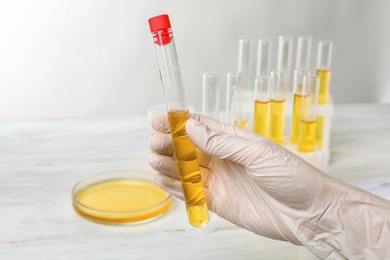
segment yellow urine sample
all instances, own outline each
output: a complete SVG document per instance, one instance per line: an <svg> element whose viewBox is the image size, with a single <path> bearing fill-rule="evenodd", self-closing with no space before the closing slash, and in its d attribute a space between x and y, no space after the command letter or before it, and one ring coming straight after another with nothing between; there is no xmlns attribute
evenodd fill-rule
<svg viewBox="0 0 390 260"><path fill-rule="evenodd" d="M172 110L168 112L169 125L175 148L175 155L177 160L184 198L187 210L187 213L190 224L195 227L202 227L206 225L209 219L208 210L203 189L203 185L201 180L200 169L197 158L196 148L189 138L186 133L185 126L186 122L189 118L188 111L178 110Z"/></svg>
<svg viewBox="0 0 390 260"><path fill-rule="evenodd" d="M293 107L292 119L291 136L291 143L293 144L297 144L298 142L300 128L301 112L302 105L302 101L306 103L308 102L308 96L301 97L303 96L299 94L294 94Z"/></svg>
<svg viewBox="0 0 390 260"><path fill-rule="evenodd" d="M268 101L261 101L255 100L254 109L254 132L255 132L267 138L269 137L269 129L270 109L270 102Z"/></svg>
<svg viewBox="0 0 390 260"><path fill-rule="evenodd" d="M316 135L315 139L317 147L320 149L324 148L323 147L323 136L325 124L326 123L325 120L326 120L325 116L317 116L316 131Z"/></svg>
<svg viewBox="0 0 390 260"><path fill-rule="evenodd" d="M318 100L318 104L327 104L329 101L329 90L331 74L331 70L329 69L318 69L317 71L317 75L318 75L320 79L320 83Z"/></svg>
<svg viewBox="0 0 390 260"><path fill-rule="evenodd" d="M281 145L283 144L284 135L285 113L285 100L271 100L271 106L270 127L270 139L275 142Z"/></svg>
<svg viewBox="0 0 390 260"><path fill-rule="evenodd" d="M159 215L168 210L172 204L169 194L159 188L154 182L145 180L133 179L113 179L96 183L86 187L77 192L74 196L73 206L80 215L94 221L106 223L123 223L134 222L149 219Z"/></svg>
<svg viewBox="0 0 390 260"><path fill-rule="evenodd" d="M248 129L249 124L248 120L241 120L241 123L240 120L234 120L234 125L237 126L241 127L242 128Z"/></svg>
<svg viewBox="0 0 390 260"><path fill-rule="evenodd" d="M307 153L314 152L315 144L315 143L316 121L309 121L301 120L300 123L300 129L298 145L298 151L300 152Z"/></svg>

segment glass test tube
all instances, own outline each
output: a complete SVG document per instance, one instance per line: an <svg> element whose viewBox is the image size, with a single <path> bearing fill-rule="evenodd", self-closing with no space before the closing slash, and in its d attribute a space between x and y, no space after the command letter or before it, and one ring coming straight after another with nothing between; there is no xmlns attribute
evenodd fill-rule
<svg viewBox="0 0 390 260"><path fill-rule="evenodd" d="M270 77L261 77L255 79L255 87L254 122L254 126L253 131L269 139L270 121L270 106L271 108L270 99Z"/></svg>
<svg viewBox="0 0 390 260"><path fill-rule="evenodd" d="M315 133L316 129L317 111L318 98L319 92L320 78L316 75L310 76L310 75L303 78L302 96L307 97L301 106L301 113L300 128L298 144L298 152L309 153L314 152L315 148L315 140L316 136Z"/></svg>
<svg viewBox="0 0 390 260"><path fill-rule="evenodd" d="M242 112L243 104L243 84L242 73L238 72L230 72L227 76L227 87L226 116L226 122L245 128L249 127L248 126L248 121L243 119L243 110Z"/></svg>
<svg viewBox="0 0 390 260"><path fill-rule="evenodd" d="M286 74L285 79L288 85L289 85L290 79L290 71L292 58L293 38L291 35L286 35L284 36L279 36L278 48L277 65L277 70L284 70Z"/></svg>
<svg viewBox="0 0 390 260"><path fill-rule="evenodd" d="M168 15L163 14L149 19L149 25L152 33L157 60L165 101L167 108L170 129L175 148L175 155L177 160L187 213L190 224L196 227L201 227L207 224L209 218L200 172L195 145L190 140L186 133L185 126L186 122L189 117L181 76L172 30Z"/></svg>
<svg viewBox="0 0 390 260"><path fill-rule="evenodd" d="M321 80L320 85L319 100L319 104L327 104L329 101L329 92L331 72L331 62L333 45L332 41L320 41L318 45L317 62L317 74L320 78Z"/></svg>
<svg viewBox="0 0 390 260"><path fill-rule="evenodd" d="M249 82L250 74L250 68L251 62L250 64L251 52L251 41L249 40L244 39L240 39L239 44L238 68L238 70L236 70L242 74L243 86L244 89L249 89L250 85L250 80Z"/></svg>
<svg viewBox="0 0 390 260"><path fill-rule="evenodd" d="M293 100L292 122L291 129L291 137L290 139L292 144L297 144L298 142L300 126L301 108L302 102L304 102L307 97L305 94L304 96L302 91L303 85L303 78L309 76L311 72L307 69L297 69L294 71L293 90L293 95L294 93Z"/></svg>
<svg viewBox="0 0 390 260"><path fill-rule="evenodd" d="M278 144L282 145L284 140L285 116L285 102L287 89L286 78L286 72L283 70L275 70L271 72L271 105L270 128L270 139Z"/></svg>
<svg viewBox="0 0 390 260"><path fill-rule="evenodd" d="M259 39L258 42L257 57L256 74L256 78L265 77L269 77L270 67L271 46L271 41L267 39Z"/></svg>
<svg viewBox="0 0 390 260"><path fill-rule="evenodd" d="M320 78L319 96L318 101L319 105L325 105L329 103L329 92L331 76L331 62L333 45L333 41L320 41L318 45L317 62L317 74ZM317 119L316 143L319 148L323 148L324 142L324 129L328 128L330 122L327 122L328 119L324 116L320 115Z"/></svg>
<svg viewBox="0 0 390 260"><path fill-rule="evenodd" d="M203 85L202 110L202 114L212 118L217 119L219 118L219 74L215 72L208 72L203 74Z"/></svg>
<svg viewBox="0 0 390 260"><path fill-rule="evenodd" d="M311 46L312 42L312 37L310 36L301 36L299 37L298 38L297 50L296 65L296 69L300 69L302 68L309 69L310 67Z"/></svg>

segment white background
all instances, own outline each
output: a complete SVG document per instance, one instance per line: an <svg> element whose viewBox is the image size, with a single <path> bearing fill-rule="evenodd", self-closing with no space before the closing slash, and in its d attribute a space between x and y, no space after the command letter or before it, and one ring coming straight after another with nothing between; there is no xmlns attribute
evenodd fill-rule
<svg viewBox="0 0 390 260"><path fill-rule="evenodd" d="M298 35L313 35L312 60L314 65L318 40L330 40L334 42L331 92L336 104L345 103L390 102L390 1L384 0L247 0L243 1L225 0L186 0L51 1L0 1L0 119L34 119L143 114L150 105L163 102L163 98L152 41L147 21L150 17L163 13L169 13L173 27L188 103L200 110L202 74L207 71L216 71L221 74L222 97L224 101L226 73L237 69L238 43L240 38L252 39L271 38L275 44L279 35L289 34L294 36L294 53Z"/></svg>

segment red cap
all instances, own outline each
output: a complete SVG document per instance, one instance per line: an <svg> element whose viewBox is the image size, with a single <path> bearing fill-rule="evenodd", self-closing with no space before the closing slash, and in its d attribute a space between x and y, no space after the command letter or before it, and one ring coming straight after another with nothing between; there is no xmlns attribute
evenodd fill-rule
<svg viewBox="0 0 390 260"><path fill-rule="evenodd" d="M163 14L151 18L148 20L150 28L150 29L152 33L161 30L166 30L171 28L169 17L167 14Z"/></svg>

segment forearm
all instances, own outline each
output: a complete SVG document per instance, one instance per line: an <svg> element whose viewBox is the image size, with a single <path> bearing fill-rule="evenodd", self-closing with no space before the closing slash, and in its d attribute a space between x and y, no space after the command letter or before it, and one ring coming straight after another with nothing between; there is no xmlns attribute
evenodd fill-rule
<svg viewBox="0 0 390 260"><path fill-rule="evenodd" d="M332 196L328 197L328 203L324 210L305 223L302 223L302 228L309 233L309 238L304 245L319 257L331 259L390 259L390 201L384 199L349 185L342 183L336 182L332 188Z"/></svg>

